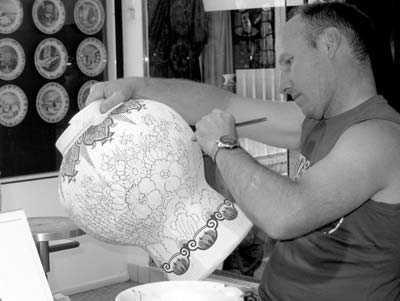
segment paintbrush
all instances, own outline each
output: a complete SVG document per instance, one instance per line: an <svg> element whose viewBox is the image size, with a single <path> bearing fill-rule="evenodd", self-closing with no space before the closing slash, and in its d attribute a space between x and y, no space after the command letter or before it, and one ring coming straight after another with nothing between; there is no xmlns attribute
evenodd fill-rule
<svg viewBox="0 0 400 301"><path fill-rule="evenodd" d="M267 120L267 118L265 117L261 117L263 118L258 118L245 121L241 122L235 123L235 126L238 127L254 124L262 122Z"/></svg>

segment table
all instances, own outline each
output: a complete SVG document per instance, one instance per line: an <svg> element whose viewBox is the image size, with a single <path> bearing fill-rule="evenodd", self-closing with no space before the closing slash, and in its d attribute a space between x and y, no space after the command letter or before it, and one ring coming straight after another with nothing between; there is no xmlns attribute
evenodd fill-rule
<svg viewBox="0 0 400 301"><path fill-rule="evenodd" d="M28 220L35 243L46 275L50 270L50 266L49 253L69 249L78 247L80 245L78 241L70 241L49 246L49 242L52 241L67 239L83 235L86 233L78 227L69 217L53 216L50 217L30 217Z"/></svg>

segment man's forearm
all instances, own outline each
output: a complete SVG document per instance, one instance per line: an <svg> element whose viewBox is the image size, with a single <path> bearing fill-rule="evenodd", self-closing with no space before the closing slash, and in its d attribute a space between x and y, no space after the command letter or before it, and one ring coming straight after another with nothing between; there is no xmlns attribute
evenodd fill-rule
<svg viewBox="0 0 400 301"><path fill-rule="evenodd" d="M280 239L287 235L282 227L290 215L290 202L287 200L294 200L295 196L295 189L296 183L285 177L261 165L244 150L240 148L232 150L228 150L224 149L220 150L217 156L217 164L227 186L235 200L250 219L268 235L273 238Z"/></svg>
<svg viewBox="0 0 400 301"><path fill-rule="evenodd" d="M193 125L203 116L209 113L215 108L226 109L233 94L217 87L187 80L179 79L147 78L137 78L133 77L126 80L132 81L132 85L136 87L133 92L132 98L144 98L156 100L164 103L172 108L180 114L188 123Z"/></svg>

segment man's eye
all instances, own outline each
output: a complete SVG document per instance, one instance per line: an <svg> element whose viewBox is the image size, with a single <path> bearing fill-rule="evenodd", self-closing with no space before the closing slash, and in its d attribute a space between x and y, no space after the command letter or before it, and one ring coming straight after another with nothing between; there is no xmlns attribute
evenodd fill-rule
<svg viewBox="0 0 400 301"><path fill-rule="evenodd" d="M286 65L291 65L293 62L293 58L288 58L290 59L286 59L285 64Z"/></svg>

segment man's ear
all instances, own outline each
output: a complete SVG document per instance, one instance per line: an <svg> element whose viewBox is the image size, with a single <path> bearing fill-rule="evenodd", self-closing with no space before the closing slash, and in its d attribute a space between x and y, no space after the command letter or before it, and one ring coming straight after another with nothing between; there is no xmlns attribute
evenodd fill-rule
<svg viewBox="0 0 400 301"><path fill-rule="evenodd" d="M341 34L337 28L333 27L329 27L324 30L322 37L323 37L323 45L329 57L329 58L333 58L338 50L342 41L341 38Z"/></svg>

